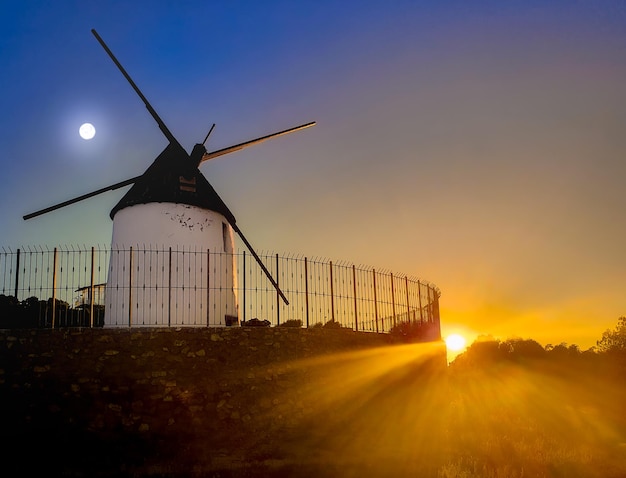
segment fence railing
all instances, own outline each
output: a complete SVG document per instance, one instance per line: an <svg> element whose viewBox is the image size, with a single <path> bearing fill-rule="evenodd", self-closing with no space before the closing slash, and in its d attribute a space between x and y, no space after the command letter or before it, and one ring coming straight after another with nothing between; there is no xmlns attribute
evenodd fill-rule
<svg viewBox="0 0 626 478"><path fill-rule="evenodd" d="M300 320L304 327L336 325L360 331L388 332L399 324L418 324L426 326L439 336L439 289L429 282L390 272L321 259L265 253L259 255L289 300L289 305L283 302L250 254L244 251L233 254L218 252L163 249L58 248L50 249L39 247L0 251L0 320L4 325L46 327L73 326L102 326L107 312L107 325L126 326L140 325L147 315L156 326L224 326L229 314L241 322L249 323L254 318L276 326ZM224 280L224 269L231 279ZM234 305L225 305L233 297ZM13 317L7 312L12 305ZM21 312L15 316L15 306Z"/></svg>

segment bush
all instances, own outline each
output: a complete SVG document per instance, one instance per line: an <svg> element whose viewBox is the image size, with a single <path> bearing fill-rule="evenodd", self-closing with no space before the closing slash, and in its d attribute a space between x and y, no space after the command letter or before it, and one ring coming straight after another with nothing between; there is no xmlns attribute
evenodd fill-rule
<svg viewBox="0 0 626 478"><path fill-rule="evenodd" d="M260 321L257 317L247 321L242 321L241 326L244 327L267 327L271 325L270 321L266 319Z"/></svg>
<svg viewBox="0 0 626 478"><path fill-rule="evenodd" d="M406 341L425 341L428 337L428 328L424 326L418 322L402 322L391 328L390 333L392 336L399 337Z"/></svg>
<svg viewBox="0 0 626 478"><path fill-rule="evenodd" d="M298 328L302 327L303 323L302 320L298 319L291 319L278 325L280 326L278 327L289 327Z"/></svg>

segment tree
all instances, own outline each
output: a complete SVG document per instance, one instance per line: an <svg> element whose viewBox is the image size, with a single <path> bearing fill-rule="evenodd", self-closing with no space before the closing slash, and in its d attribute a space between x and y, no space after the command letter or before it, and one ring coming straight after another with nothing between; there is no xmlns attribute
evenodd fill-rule
<svg viewBox="0 0 626 478"><path fill-rule="evenodd" d="M453 362L454 366L476 367L480 367L500 362L507 358L508 351L508 347L503 345L501 341L491 336L483 336L478 337L463 353L457 356Z"/></svg>
<svg viewBox="0 0 626 478"><path fill-rule="evenodd" d="M503 347L507 350L509 358L514 360L521 359L535 359L544 357L546 353L545 349L537 342L531 339L524 339L517 338L513 339L509 339L501 344L501 347Z"/></svg>
<svg viewBox="0 0 626 478"><path fill-rule="evenodd" d="M582 353L577 345L573 344L569 345L563 342L558 345L554 346L550 344L546 345L545 350L548 358L562 361L566 361L571 359L581 357Z"/></svg>
<svg viewBox="0 0 626 478"><path fill-rule="evenodd" d="M601 339L597 341L596 351L603 352L626 351L626 316L620 316L615 330L608 329L604 332Z"/></svg>

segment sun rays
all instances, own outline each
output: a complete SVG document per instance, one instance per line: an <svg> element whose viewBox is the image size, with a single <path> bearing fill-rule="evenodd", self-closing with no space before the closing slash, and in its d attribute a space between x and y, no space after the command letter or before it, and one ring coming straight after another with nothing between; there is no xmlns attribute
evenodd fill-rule
<svg viewBox="0 0 626 478"><path fill-rule="evenodd" d="M617 455L626 441L623 424L615 424L623 394L619 388L603 380L571 370L564 375L561 370L513 363L485 369L446 369L443 343L385 347L334 354L292 362L285 366L282 380L291 384L287 389L277 390L272 405L266 412L268 416L280 416L289 423L280 435L265 437L265 445L279 447L285 463L303 463L326 471L333 470L340 476L357 476L365 471L371 476L412 476L416 473L442 477L465 476L549 477L572 472L574 476L611 476L611 471L625 469Z"/></svg>

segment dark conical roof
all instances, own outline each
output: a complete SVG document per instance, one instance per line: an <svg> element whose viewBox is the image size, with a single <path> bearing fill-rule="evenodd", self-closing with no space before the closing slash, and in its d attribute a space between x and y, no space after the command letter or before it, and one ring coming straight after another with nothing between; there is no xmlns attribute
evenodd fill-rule
<svg viewBox="0 0 626 478"><path fill-rule="evenodd" d="M170 143L166 149L158 156L152 164L134 184L111 211L110 215L112 219L119 210L130 206L157 202L185 204L211 210L224 215L231 224L236 220L210 184L198 169L197 165L193 164L185 150L179 144Z"/></svg>

